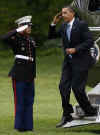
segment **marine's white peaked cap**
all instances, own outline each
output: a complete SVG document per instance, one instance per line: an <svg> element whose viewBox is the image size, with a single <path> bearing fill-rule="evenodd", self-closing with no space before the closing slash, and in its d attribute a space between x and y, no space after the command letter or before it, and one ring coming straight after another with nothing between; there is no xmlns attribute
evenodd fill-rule
<svg viewBox="0 0 100 135"><path fill-rule="evenodd" d="M16 20L15 23L19 24L18 25L26 23L30 23L32 18L32 16L26 16L22 17Z"/></svg>

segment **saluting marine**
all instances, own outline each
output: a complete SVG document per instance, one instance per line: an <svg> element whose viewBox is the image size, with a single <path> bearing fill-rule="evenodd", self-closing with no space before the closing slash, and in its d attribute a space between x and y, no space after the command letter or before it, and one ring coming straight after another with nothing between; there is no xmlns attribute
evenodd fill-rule
<svg viewBox="0 0 100 135"><path fill-rule="evenodd" d="M6 35L2 36L3 41L4 41L10 45L13 51L15 59L14 64L10 72L9 71L9 76L11 76L12 80L13 87L14 93L15 113L15 123L14 128L19 131L28 131L33 130L33 112L34 94L34 79L36 76L36 66L35 53L35 49L36 47L34 39L30 37L32 23L31 22L32 16L26 16L14 21L18 24L18 28L13 30L13 31L7 33Z"/></svg>

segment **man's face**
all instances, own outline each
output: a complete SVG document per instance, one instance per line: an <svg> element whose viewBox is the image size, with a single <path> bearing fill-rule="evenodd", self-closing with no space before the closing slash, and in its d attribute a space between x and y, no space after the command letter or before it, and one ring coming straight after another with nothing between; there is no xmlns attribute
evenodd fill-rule
<svg viewBox="0 0 100 135"><path fill-rule="evenodd" d="M31 26L27 26L29 27L25 29L24 32L24 33L28 35L31 34Z"/></svg>
<svg viewBox="0 0 100 135"><path fill-rule="evenodd" d="M72 12L68 9L70 8L62 8L62 18L63 18L65 22L69 22L73 19L74 15L74 12Z"/></svg>

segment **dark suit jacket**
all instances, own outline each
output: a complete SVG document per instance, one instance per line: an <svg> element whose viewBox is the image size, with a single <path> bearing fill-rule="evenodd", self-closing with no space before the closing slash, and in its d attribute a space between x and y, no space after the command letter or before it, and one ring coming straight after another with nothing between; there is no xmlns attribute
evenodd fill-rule
<svg viewBox="0 0 100 135"><path fill-rule="evenodd" d="M66 62L68 58L68 56L65 51L66 48L76 48L76 53L74 54L72 54L72 63L75 68L79 70L88 70L88 68L92 66L94 61L93 60L93 59L90 54L90 49L93 45L94 43L91 33L88 28L88 25L83 21L78 20L80 19L75 19L75 20L72 27L70 41L68 41L67 34L66 35L67 24L65 23L63 23L58 31L56 31L56 26L54 26L50 25L49 29L48 38L51 39L61 37L62 39L64 51Z"/></svg>

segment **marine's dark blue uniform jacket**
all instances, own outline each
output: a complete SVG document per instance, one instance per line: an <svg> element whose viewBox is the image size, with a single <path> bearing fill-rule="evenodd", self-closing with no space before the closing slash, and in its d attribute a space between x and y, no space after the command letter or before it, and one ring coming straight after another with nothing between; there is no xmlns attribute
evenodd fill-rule
<svg viewBox="0 0 100 135"><path fill-rule="evenodd" d="M36 61L35 50L36 46L35 45L35 41L29 36L23 36L23 35L16 32L16 30L14 30L10 32L3 36L2 37L1 39L7 43L8 44L9 44L12 49L15 56L17 55L21 55L30 57L34 59L33 61L21 59L19 58L15 59L14 65L13 66L10 72L9 71L9 76L10 76L15 79L19 81L33 81L33 80L36 76Z"/></svg>

